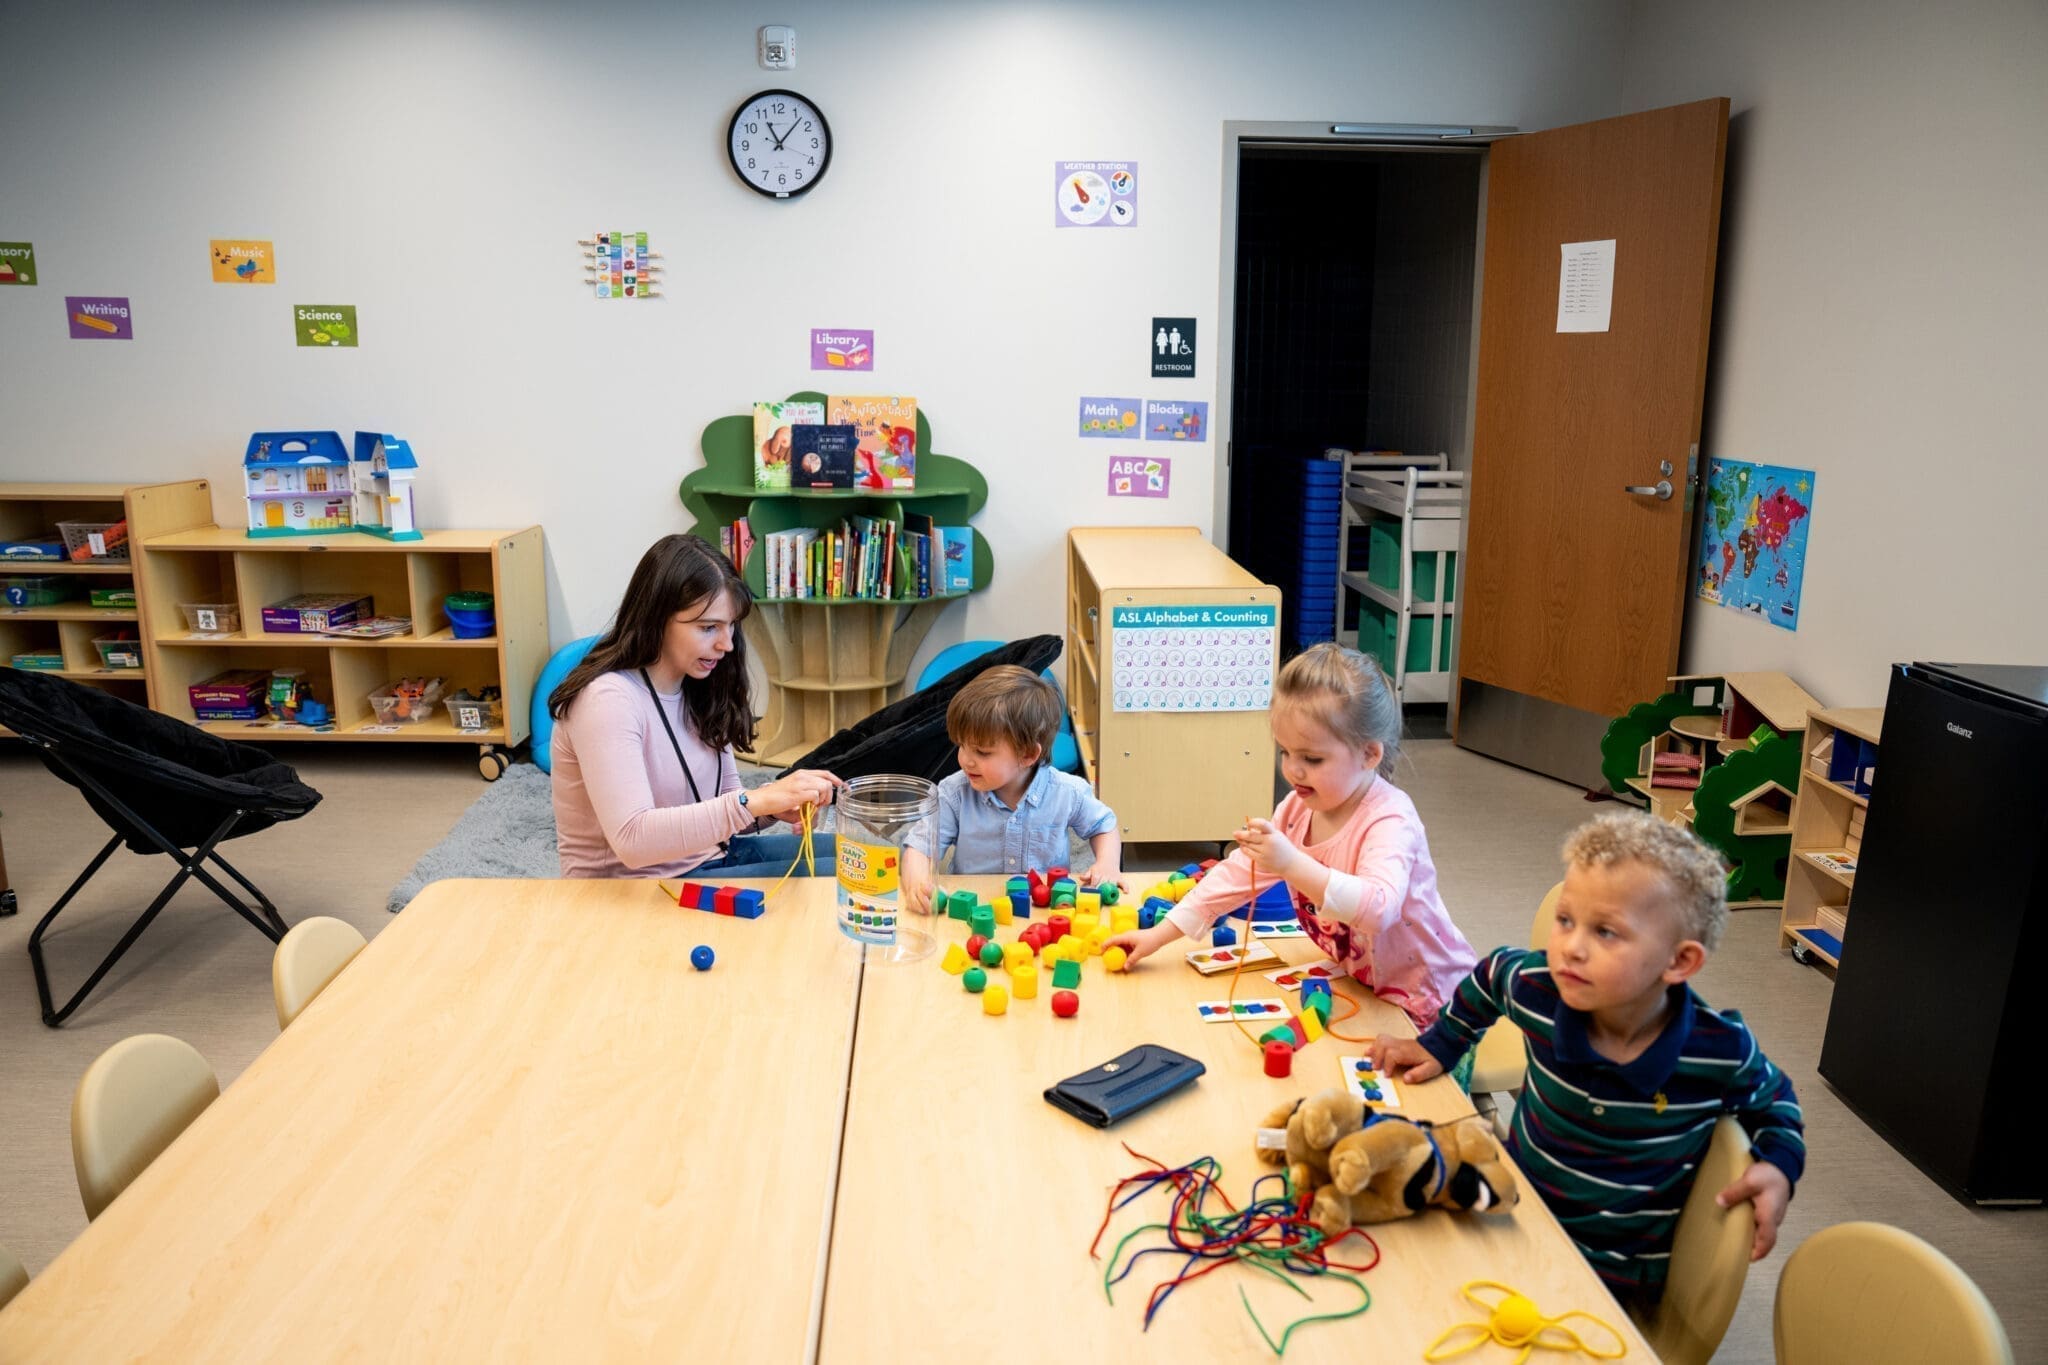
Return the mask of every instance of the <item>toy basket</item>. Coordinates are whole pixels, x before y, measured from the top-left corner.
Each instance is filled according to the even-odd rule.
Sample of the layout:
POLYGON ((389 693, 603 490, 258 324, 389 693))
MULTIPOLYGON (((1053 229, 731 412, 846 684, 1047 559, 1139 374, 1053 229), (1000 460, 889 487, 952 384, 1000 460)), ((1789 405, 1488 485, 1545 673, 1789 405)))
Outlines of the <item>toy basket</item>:
POLYGON ((143 666, 140 641, 131 633, 96 637, 91 641, 99 655, 102 667, 115 670, 140 670, 143 666))
POLYGON ((11 606, 40 606, 60 603, 76 596, 80 586, 73 580, 51 575, 13 576, 0 581, 0 588, 4 588, 4 601, 11 606))
POLYGON ((64 540, 67 557, 74 562, 94 561, 127 562, 130 557, 126 522, 105 523, 59 521, 56 526, 64 540))
POLYGON ((444 699, 443 703, 455 728, 463 733, 483 733, 502 728, 504 724, 504 706, 502 696, 479 699, 464 691, 444 699))
POLYGON ((184 616, 188 632, 196 634, 233 633, 240 631, 239 605, 234 603, 179 603, 180 609, 184 616))
POLYGON ((465 592, 446 595, 443 605, 450 622, 453 636, 458 639, 476 639, 490 637, 495 629, 494 596, 488 592, 465 592))
POLYGON ((398 690, 404 679, 396 681, 371 693, 367 698, 379 725, 423 723, 438 714, 444 684, 440 678, 412 680, 424 684, 417 697, 402 697, 398 690))

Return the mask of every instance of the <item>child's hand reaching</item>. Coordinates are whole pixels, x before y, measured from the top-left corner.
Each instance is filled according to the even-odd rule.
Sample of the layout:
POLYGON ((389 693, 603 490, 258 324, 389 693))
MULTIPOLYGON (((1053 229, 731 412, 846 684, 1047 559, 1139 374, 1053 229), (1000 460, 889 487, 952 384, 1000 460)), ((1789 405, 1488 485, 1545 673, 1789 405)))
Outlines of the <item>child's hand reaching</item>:
POLYGON ((1104 948, 1119 947, 1126 952, 1125 971, 1132 969, 1141 961, 1166 945, 1182 937, 1181 931, 1169 921, 1162 918, 1151 929, 1126 932, 1114 935, 1105 941, 1104 948))
POLYGON ((902 905, 913 913, 927 916, 932 910, 934 891, 930 860, 918 850, 906 847, 903 851, 900 873, 900 892, 902 905))
POLYGON ((1396 1076, 1404 1082, 1421 1083, 1442 1074, 1443 1065, 1416 1040, 1383 1034, 1378 1036, 1368 1049, 1370 1059, 1379 1070, 1396 1076))
POLYGON ((1116 884, 1121 891, 1128 891, 1129 887, 1124 884, 1122 871, 1113 866, 1105 868, 1100 863, 1079 875, 1078 882, 1079 886, 1098 888, 1107 884, 1116 884))
POLYGON ((1773 1248, 1791 1196, 1790 1182, 1783 1171, 1769 1162, 1755 1161, 1746 1172, 1717 1195, 1717 1204, 1725 1209, 1745 1200, 1753 1204, 1755 1225, 1751 1254, 1751 1261, 1762 1260, 1773 1248))
POLYGON ((1245 826, 1235 831, 1233 837, 1259 869, 1284 880, 1288 879, 1306 857, 1268 818, 1251 818, 1245 826))

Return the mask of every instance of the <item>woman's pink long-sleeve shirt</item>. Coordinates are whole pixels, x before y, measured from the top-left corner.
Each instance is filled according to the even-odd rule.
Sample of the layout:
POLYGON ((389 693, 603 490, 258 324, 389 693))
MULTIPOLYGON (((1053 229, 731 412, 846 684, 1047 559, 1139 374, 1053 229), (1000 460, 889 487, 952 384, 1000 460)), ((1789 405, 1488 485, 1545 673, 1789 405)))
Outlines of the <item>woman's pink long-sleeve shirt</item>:
MULTIPOLYGON (((1338 964, 1376 994, 1403 1009, 1420 1031, 1433 1024, 1441 1007, 1476 964, 1475 952, 1451 919, 1441 899, 1423 825, 1408 795, 1376 776, 1345 825, 1321 844, 1307 843, 1312 813, 1292 791, 1282 799, 1271 818, 1281 834, 1333 873, 1320 909, 1298 892, 1293 897, 1297 915, 1312 939, 1338 964)), ((1241 847, 1213 867, 1167 917, 1188 938, 1203 937, 1222 914, 1245 904, 1252 894, 1254 867, 1241 847)), ((1258 873, 1260 891, 1272 885, 1272 874, 1258 873)))
POLYGON ((572 878, 679 876, 716 855, 721 842, 754 827, 754 817, 738 804, 740 783, 731 749, 713 750, 697 736, 679 692, 660 698, 704 801, 695 801, 645 684, 636 673, 614 672, 599 676, 582 691, 554 727, 551 750, 554 805, 562 876, 572 878))

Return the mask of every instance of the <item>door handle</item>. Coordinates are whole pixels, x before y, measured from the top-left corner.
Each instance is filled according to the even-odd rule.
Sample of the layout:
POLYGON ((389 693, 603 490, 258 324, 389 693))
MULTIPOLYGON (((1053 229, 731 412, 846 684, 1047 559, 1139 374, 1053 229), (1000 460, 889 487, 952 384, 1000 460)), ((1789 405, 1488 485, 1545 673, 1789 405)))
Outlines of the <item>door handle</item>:
POLYGON ((1661 500, 1669 500, 1673 494, 1673 486, 1669 480, 1661 480, 1653 485, 1632 485, 1624 486, 1624 492, 1634 495, 1653 496, 1661 500))

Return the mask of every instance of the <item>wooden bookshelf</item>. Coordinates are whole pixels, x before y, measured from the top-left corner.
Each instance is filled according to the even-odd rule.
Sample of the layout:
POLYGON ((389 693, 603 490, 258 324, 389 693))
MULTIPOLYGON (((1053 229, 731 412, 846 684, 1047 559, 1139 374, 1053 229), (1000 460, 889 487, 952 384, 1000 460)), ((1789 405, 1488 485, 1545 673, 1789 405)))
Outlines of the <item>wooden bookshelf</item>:
POLYGON ((1802 741, 1802 774, 1791 817, 1791 840, 1781 921, 1781 944, 1802 961, 1817 961, 1836 968, 1846 932, 1871 778, 1875 769, 1883 712, 1880 708, 1816 709, 1810 713, 1802 741))

